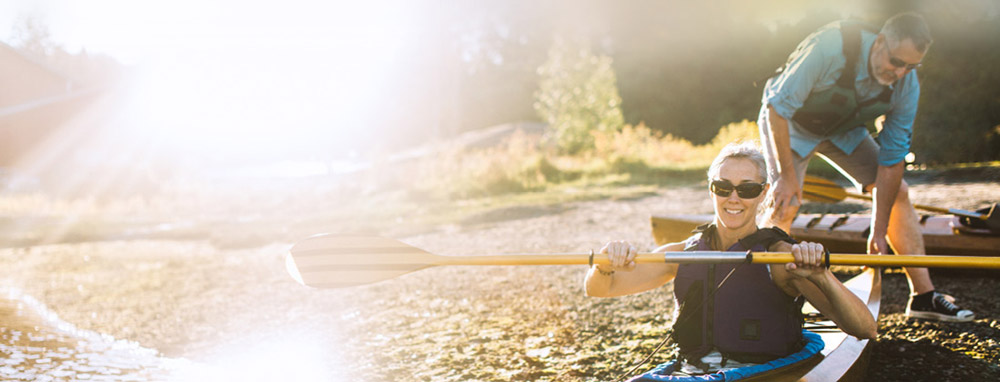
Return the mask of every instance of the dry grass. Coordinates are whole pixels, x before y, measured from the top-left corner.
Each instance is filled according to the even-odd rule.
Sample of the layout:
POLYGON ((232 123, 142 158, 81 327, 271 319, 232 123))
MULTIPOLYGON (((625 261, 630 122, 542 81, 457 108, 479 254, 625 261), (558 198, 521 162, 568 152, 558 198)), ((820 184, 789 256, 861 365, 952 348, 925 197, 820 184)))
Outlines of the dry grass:
POLYGON ((724 145, 734 141, 758 139, 756 123, 743 121, 725 126, 711 142, 703 145, 695 145, 685 139, 659 133, 642 124, 635 126, 626 125, 621 131, 605 132, 591 131, 595 143, 593 149, 574 155, 564 155, 554 148, 545 146, 540 137, 531 137, 524 134, 515 134, 498 146, 487 149, 467 150, 455 147, 444 155, 424 159, 420 169, 420 181, 415 186, 431 194, 453 199, 463 199, 538 191, 556 191, 567 188, 584 189, 609 185, 642 184, 677 184, 678 176, 684 182, 692 179, 687 174, 705 169, 724 145))

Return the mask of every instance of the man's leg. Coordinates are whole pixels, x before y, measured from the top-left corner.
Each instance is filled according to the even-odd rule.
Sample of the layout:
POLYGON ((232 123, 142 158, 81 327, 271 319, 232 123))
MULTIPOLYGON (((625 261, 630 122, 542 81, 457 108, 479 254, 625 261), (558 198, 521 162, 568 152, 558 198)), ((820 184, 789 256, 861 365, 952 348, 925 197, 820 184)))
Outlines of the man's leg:
MULTIPOLYGON (((916 212, 908 196, 908 186, 904 180, 901 185, 891 212, 887 235, 888 242, 896 254, 921 255, 926 254, 919 221, 919 216, 916 212)), ((912 294, 921 294, 935 290, 927 268, 911 268, 905 268, 912 294)))
MULTIPOLYGON (((936 293, 927 268, 905 268, 911 292, 906 311, 907 316, 948 321, 970 321, 975 317, 971 311, 962 309, 945 299, 944 295, 936 293)), ((926 254, 918 216, 908 196, 908 185, 903 180, 892 208, 888 225, 887 239, 896 254, 922 255, 926 254)), ((817 147, 817 152, 841 172, 866 191, 870 192, 874 185, 878 167, 877 161, 878 145, 869 137, 864 141, 849 155, 825 141, 817 147)))
MULTIPOLYGON (((865 192, 870 193, 874 186, 878 169, 878 156, 879 148, 876 142, 870 137, 860 143, 851 154, 847 154, 826 140, 818 146, 817 150, 823 158, 865 192)), ((888 226, 887 239, 896 254, 902 254, 925 255, 925 251, 919 223, 919 217, 913 207, 908 196, 908 187, 905 181, 902 181, 891 211, 888 226)), ((927 268, 905 268, 910 286, 911 292, 918 293, 933 291, 934 287, 929 275, 927 268)))

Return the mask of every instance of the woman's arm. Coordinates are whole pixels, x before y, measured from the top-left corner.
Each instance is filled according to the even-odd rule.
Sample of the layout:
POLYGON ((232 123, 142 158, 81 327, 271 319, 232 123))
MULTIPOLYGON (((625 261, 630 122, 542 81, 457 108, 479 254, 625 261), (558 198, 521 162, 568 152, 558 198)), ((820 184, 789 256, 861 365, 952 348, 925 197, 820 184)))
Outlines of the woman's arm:
MULTIPOLYGON (((676 276, 677 264, 659 263, 635 264, 634 260, 637 250, 627 242, 612 242, 607 244, 601 249, 601 253, 607 256, 612 263, 610 266, 600 265, 595 265, 588 271, 585 281, 585 291, 588 296, 599 297, 614 297, 632 294, 656 288, 672 280, 676 276)), ((657 248, 653 252, 681 251, 684 247, 683 243, 672 243, 657 248)))
POLYGON ((824 252, 821 244, 804 242, 796 245, 780 242, 772 246, 772 251, 783 252, 791 252, 796 259, 795 263, 771 266, 772 277, 775 283, 787 293, 794 296, 801 294, 824 315, 828 317, 847 333, 859 338, 874 339, 877 335, 877 324, 864 302, 849 290, 823 265, 824 252))

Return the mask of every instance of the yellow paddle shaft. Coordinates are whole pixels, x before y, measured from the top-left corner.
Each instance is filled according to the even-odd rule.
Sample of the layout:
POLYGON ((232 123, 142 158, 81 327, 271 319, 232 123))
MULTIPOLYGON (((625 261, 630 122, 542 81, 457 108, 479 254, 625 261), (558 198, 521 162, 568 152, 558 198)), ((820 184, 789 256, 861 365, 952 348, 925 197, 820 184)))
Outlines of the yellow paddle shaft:
MULTIPOLYGON (((1000 257, 978 256, 893 255, 830 254, 830 265, 845 265, 883 267, 889 266, 908 267, 958 268, 981 268, 1000 269, 1000 257)), ((591 255, 578 254, 550 254, 546 255, 534 254, 487 256, 438 256, 433 265, 572 265, 601 264, 606 265, 610 263, 606 256, 599 254, 591 255)), ((738 263, 747 261, 747 254, 742 252, 702 251, 692 252, 642 253, 636 256, 635 263, 738 263)), ((787 252, 753 252, 750 257, 753 264, 781 264, 795 261, 793 255, 787 252)))
MULTIPOLYGON (((913 204, 913 208, 944 214, 950 214, 959 216, 963 216, 980 219, 980 220, 989 221, 990 217, 988 214, 953 208, 945 208, 919 204, 913 204)), ((872 197, 867 195, 853 193, 847 192, 847 196, 865 200, 872 201, 872 197)))
MULTIPOLYGON (((830 265, 846 265, 883 267, 888 266, 911 267, 956 268, 983 268, 1000 269, 1000 257, 956 256, 908 255, 882 255, 842 254, 830 254, 830 265)), ((752 256, 752 262, 759 264, 778 264, 792 262, 794 258, 790 253, 770 252, 754 252, 752 256)))
MULTIPOLYGON (((949 214, 954 212, 954 209, 944 208, 926 205, 914 204, 914 208, 934 212, 945 214, 949 214)), ((852 197, 869 201, 872 201, 872 197, 867 195, 847 192, 846 195, 852 197)), ((967 214, 974 214, 977 218, 985 219, 985 216, 981 214, 973 212, 967 212, 967 214)))
MULTIPOLYGON (((848 197, 870 201, 872 201, 872 196, 850 192, 833 182, 829 180, 809 175, 806 175, 803 187, 804 196, 813 200, 824 202, 834 202, 841 201, 848 197)), ((991 218, 986 214, 958 209, 952 208, 946 208, 917 204, 913 204, 913 208, 944 214, 950 214, 975 218, 988 221, 991 218)))

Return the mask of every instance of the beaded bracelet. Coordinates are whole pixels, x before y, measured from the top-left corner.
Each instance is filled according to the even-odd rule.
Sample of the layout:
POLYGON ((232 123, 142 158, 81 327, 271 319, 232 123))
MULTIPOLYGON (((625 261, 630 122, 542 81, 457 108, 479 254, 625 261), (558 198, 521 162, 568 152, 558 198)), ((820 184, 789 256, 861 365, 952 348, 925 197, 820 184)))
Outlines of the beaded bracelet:
MULTIPOLYGON (((605 276, 609 276, 613 275, 615 271, 614 270, 610 271, 604 271, 599 268, 597 268, 597 270, 600 274, 605 276)), ((593 262, 594 254, 595 254, 593 250, 590 251, 589 262, 589 264, 592 268, 594 264, 593 262)))

